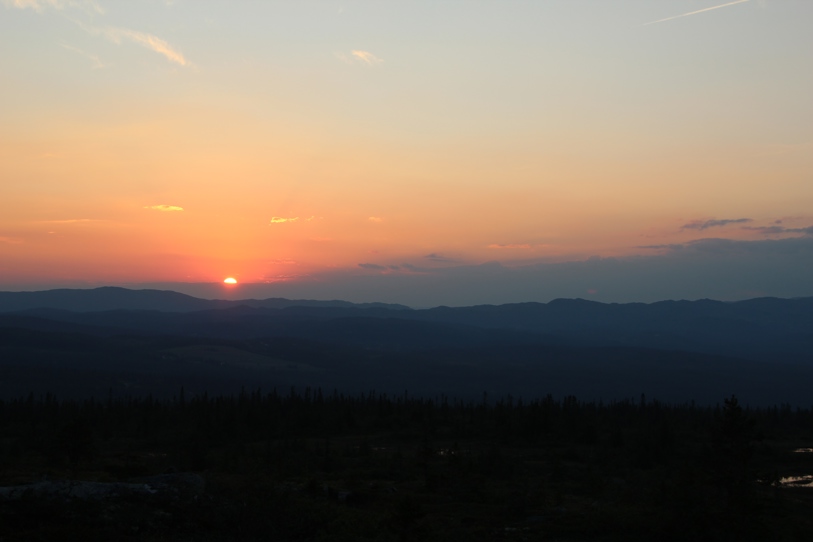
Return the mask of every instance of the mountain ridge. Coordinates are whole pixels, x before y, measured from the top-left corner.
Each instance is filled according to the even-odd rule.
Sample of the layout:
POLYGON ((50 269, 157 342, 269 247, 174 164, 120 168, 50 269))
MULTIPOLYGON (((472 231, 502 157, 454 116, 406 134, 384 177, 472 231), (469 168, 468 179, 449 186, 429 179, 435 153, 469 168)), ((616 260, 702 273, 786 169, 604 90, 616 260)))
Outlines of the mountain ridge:
POLYGON ((68 310, 75 312, 98 312, 112 310, 160 310, 166 312, 192 312, 201 310, 226 308, 242 305, 265 308, 283 308, 291 306, 334 307, 355 308, 387 308, 391 310, 410 310, 407 306, 397 304, 377 303, 355 303, 339 300, 292 300, 284 298, 251 299, 233 300, 218 299, 212 300, 199 298, 169 290, 143 289, 138 290, 119 287, 106 286, 92 289, 58 289, 20 292, 0 291, 0 312, 14 312, 44 308, 68 310))
POLYGON ((337 341, 373 348, 415 349, 440 344, 466 346, 465 336, 475 344, 535 343, 604 346, 620 346, 689 351, 763 361, 797 363, 813 366, 813 298, 756 298, 737 302, 670 300, 651 303, 603 303, 581 299, 556 299, 546 303, 531 302, 463 307, 440 306, 428 309, 411 309, 398 305, 302 300, 203 300, 172 291, 109 289, 37 292, 38 296, 11 297, 0 291, 0 321, 4 326, 60 329, 56 324, 46 324, 41 319, 83 326, 90 334, 105 335, 126 333, 171 334, 234 339, 291 336, 316 340, 326 335, 337 341), (81 298, 90 298, 92 302, 81 304, 81 298), (36 305, 41 308, 12 309, 36 305), (111 294, 103 304, 98 300, 111 294), (24 317, 41 318, 27 322, 24 317), (168 298, 172 303, 157 302, 168 298))
POLYGON ((645 393, 662 398, 711 401, 736 392, 766 404, 787 401, 804 404, 813 374, 813 298, 760 298, 736 302, 708 300, 610 304, 581 299, 558 299, 550 302, 411 309, 398 305, 292 300, 202 300, 174 292, 114 289, 44 292, 36 296, 0 295, 0 396, 12 397, 23 390, 58 391, 62 394, 173 393, 183 385, 190 391, 239 391, 242 386, 307 386, 361 391, 368 389, 453 393, 475 398, 481 392, 530 396, 548 393, 610 399, 645 393))

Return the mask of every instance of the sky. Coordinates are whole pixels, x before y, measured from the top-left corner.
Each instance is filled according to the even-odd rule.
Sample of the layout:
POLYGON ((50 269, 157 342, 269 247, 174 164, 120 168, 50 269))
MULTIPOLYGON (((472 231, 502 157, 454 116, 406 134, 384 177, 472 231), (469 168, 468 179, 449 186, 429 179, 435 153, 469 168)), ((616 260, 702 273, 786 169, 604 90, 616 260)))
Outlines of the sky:
POLYGON ((205 297, 284 297, 394 302, 419 306, 520 302, 576 297, 608 302, 813 296, 813 2, 806 0, 680 0, 396 1, 0 0, 0 291, 112 285, 171 289, 205 297))

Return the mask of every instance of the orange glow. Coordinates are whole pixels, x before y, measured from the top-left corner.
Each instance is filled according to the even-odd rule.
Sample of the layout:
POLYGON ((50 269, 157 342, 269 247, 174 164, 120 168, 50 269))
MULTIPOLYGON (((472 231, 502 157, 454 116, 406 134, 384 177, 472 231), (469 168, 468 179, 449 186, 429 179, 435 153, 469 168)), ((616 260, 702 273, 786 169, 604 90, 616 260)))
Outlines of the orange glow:
POLYGON ((802 2, 772 13, 770 51, 736 34, 747 27, 722 25, 721 20, 758 7, 744 2, 730 8, 679 19, 681 8, 641 11, 637 1, 606 9, 618 20, 584 16, 575 3, 522 3, 509 9, 489 3, 467 15, 482 35, 440 17, 438 25, 453 38, 432 44, 432 55, 399 14, 429 12, 430 1, 391 10, 375 42, 358 42, 359 49, 327 47, 315 10, 297 2, 285 20, 310 46, 292 47, 289 33, 266 32, 243 21, 269 19, 278 10, 273 2, 255 2, 237 12, 224 3, 212 8, 219 32, 215 47, 202 12, 189 3, 173 3, 173 17, 189 18, 189 29, 174 34, 161 2, 140 3, 125 33, 109 13, 93 10, 93 29, 70 21, 84 19, 88 2, 0 0, 4 23, 31 25, 31 31, 0 34, 0 65, 5 75, 0 97, 0 290, 28 284, 222 283, 216 294, 235 295, 252 284, 290 282, 314 286, 352 276, 418 274, 497 261, 508 267, 612 257, 651 256, 704 237, 767 241, 802 234, 811 223, 813 142, 800 128, 799 111, 809 112, 813 81, 799 69, 813 40, 798 23, 806 14, 802 2), (694 61, 707 50, 685 29, 704 20, 744 46, 731 48, 724 78, 694 61), (770 85, 752 63, 755 57, 774 70, 770 85), (45 39, 52 25, 60 25, 60 43, 45 39), (629 24, 630 32, 605 33, 618 23, 629 24), (528 70, 524 58, 534 58, 537 68, 528 70), (483 64, 475 51, 489 51, 483 64))

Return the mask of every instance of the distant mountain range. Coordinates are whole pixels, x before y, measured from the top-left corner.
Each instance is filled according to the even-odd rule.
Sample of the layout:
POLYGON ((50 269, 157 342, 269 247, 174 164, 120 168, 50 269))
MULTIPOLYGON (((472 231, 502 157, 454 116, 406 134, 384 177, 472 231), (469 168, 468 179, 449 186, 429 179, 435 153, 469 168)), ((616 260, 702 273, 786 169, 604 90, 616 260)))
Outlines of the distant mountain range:
POLYGON ((187 312, 243 306, 278 309, 293 306, 361 308, 384 308, 394 310, 409 308, 403 305, 380 303, 370 303, 356 304, 345 301, 290 300, 282 298, 271 298, 262 300, 248 299, 239 301, 202 299, 172 291, 147 289, 135 290, 117 287, 102 287, 93 289, 57 289, 44 291, 0 292, 0 312, 9 312, 45 308, 82 312, 91 312, 117 310, 150 310, 170 312, 187 312))
POLYGON ((730 303, 707 300, 619 304, 606 304, 577 299, 561 299, 548 302, 413 310, 400 305, 278 299, 229 301, 200 299, 170 291, 101 288, 90 290, 55 290, 40 292, 0 292, 0 397, 31 390, 83 395, 105 393, 170 393, 182 385, 197 391, 234 391, 243 386, 316 386, 358 390, 373 389, 474 396, 484 392, 500 395, 578 394, 585 398, 614 399, 642 393, 670 400, 720 401, 725 394, 739 393, 747 403, 813 403, 813 298, 789 299, 765 298, 730 303))

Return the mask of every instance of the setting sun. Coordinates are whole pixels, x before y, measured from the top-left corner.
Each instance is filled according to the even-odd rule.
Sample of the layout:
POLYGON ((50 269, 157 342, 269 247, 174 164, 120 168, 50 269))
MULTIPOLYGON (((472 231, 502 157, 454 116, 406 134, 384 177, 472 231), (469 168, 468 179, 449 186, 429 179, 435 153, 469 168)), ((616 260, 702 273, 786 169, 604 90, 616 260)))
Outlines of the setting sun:
POLYGON ((223 282, 227 284, 237 284, 237 280, 235 278, 229 277, 225 279, 224 280, 223 282))

